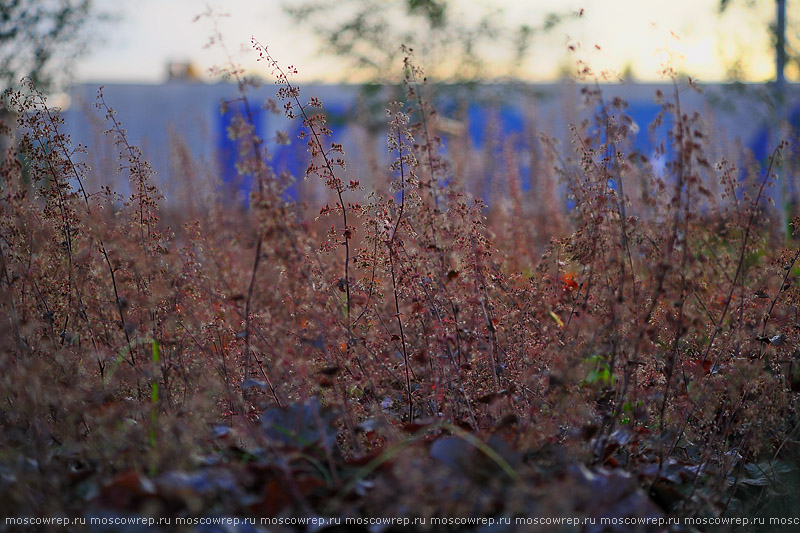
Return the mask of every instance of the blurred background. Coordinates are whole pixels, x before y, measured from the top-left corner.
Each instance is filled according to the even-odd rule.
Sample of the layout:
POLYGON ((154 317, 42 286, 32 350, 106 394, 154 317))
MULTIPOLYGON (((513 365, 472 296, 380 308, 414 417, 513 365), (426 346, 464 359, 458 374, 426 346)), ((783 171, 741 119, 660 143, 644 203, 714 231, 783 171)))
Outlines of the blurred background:
MULTIPOLYGON (((337 0, 229 0, 222 2, 187 0, 5 0, 0 7, 0 79, 6 87, 17 87, 22 76, 28 76, 65 112, 66 129, 74 142, 99 148, 104 119, 93 106, 102 85, 106 102, 115 110, 132 143, 141 146, 169 200, 180 197, 175 184, 183 183, 189 159, 230 186, 245 206, 251 182, 236 170, 237 148, 227 135, 240 98, 229 74, 265 83, 251 92, 256 133, 264 139, 277 174, 285 179, 287 196, 324 202, 301 178, 306 165, 305 142, 296 140, 300 125, 270 112, 276 96, 270 67, 258 61, 251 37, 264 44, 283 67, 297 67, 292 80, 302 86, 304 98, 321 97, 337 142, 345 144, 351 173, 368 176, 386 157, 384 129, 386 102, 404 97, 398 86, 404 76, 402 44, 414 49, 414 62, 426 71, 441 118, 436 125, 446 144, 472 156, 461 164, 468 187, 491 203, 492 194, 503 195, 501 170, 495 164, 502 149, 514 151, 523 191, 536 191, 538 175, 553 175, 540 140, 542 133, 562 145, 569 158, 570 127, 595 110, 581 108, 580 84, 601 84, 605 95, 625 99, 632 122, 631 147, 662 169, 670 159, 659 147, 669 129, 648 130, 662 108, 655 93, 673 91, 673 78, 682 86, 699 83, 704 91, 683 94, 685 108, 703 111, 721 154, 733 150, 763 162, 784 127, 800 126, 800 111, 793 84, 800 76, 800 10, 787 0, 674 0, 667 2, 632 0, 337 0), (220 101, 233 103, 221 114, 220 101)), ((96 150, 89 164, 100 183, 116 172, 112 154, 96 150)), ((785 180, 779 191, 796 204, 793 180, 785 180)))
MULTIPOLYGON (((608 70, 643 81, 659 81, 666 61, 677 71, 706 82, 739 80, 759 83, 775 78, 776 0, 676 0, 668 2, 625 0, 348 0, 230 0, 223 2, 188 0, 140 0, 123 3, 110 0, 7 0, 0 9, 0 42, 5 82, 25 74, 46 72, 60 81, 161 83, 168 77, 167 65, 174 62, 190 63, 199 77, 209 80, 208 69, 229 59, 219 47, 205 48, 216 26, 234 60, 246 69, 259 71, 250 43, 251 36, 268 45, 279 60, 300 67, 299 80, 335 83, 398 78, 390 69, 402 43, 413 46, 425 57, 427 71, 438 80, 515 78, 539 82, 556 80, 574 71, 576 53, 585 55, 597 71, 608 70), (214 19, 197 16, 213 12, 214 19)), ((787 78, 797 80, 797 16, 789 0, 787 12, 787 78)))
MULTIPOLYGON (((246 69, 260 72, 250 42, 251 36, 268 45, 279 60, 299 67, 299 80, 335 83, 400 78, 392 69, 402 43, 415 47, 428 72, 438 80, 515 78, 540 82, 557 80, 575 71, 575 55, 584 55, 596 71, 610 71, 642 81, 659 81, 667 61, 677 71, 704 82, 733 81, 764 82, 775 78, 776 0, 676 0, 669 2, 626 0, 347 0, 332 2, 321 0, 231 0, 221 3, 192 0, 140 0, 124 3, 111 0, 13 1, 9 5, 73 6, 78 19, 68 38, 81 42, 81 53, 73 64, 75 82, 164 82, 168 74, 166 67, 171 62, 191 63, 200 77, 208 80, 208 69, 229 59, 218 47, 206 49, 215 21, 197 15, 212 12, 232 58, 246 69)), ((798 19, 789 0, 786 77, 795 81, 799 74, 796 51, 798 19)))

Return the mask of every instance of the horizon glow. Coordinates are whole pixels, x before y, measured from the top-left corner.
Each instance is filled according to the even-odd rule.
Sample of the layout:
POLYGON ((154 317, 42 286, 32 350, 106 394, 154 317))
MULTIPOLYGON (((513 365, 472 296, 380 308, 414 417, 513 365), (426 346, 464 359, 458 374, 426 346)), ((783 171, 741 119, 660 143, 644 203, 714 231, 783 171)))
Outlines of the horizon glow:
MULTIPOLYGON (((638 81, 664 81, 662 73, 666 65, 701 82, 728 81, 728 69, 737 58, 743 81, 759 82, 774 79, 774 60, 766 27, 774 18, 773 2, 761 2, 757 8, 745 8, 736 3, 722 16, 716 15, 717 0, 674 0, 669 3, 638 0, 548 0, 479 2, 464 0, 452 0, 452 9, 471 15, 496 6, 502 8, 507 21, 538 26, 548 12, 584 12, 582 17, 572 17, 548 34, 535 38, 517 77, 530 82, 552 82, 575 70, 578 59, 587 62, 596 73, 610 71, 612 76, 629 73, 638 81), (576 47, 574 52, 568 51, 568 43, 576 47)), ((217 46, 205 48, 214 27, 208 18, 192 22, 207 6, 195 0, 143 0, 123 4, 110 0, 96 0, 97 8, 117 16, 119 20, 97 26, 98 41, 76 65, 76 83, 114 82, 139 83, 165 82, 168 62, 190 62, 203 76, 204 81, 216 81, 206 73, 211 67, 228 62, 225 53, 217 46)), ((228 0, 219 11, 230 15, 219 20, 219 28, 234 63, 267 79, 269 73, 249 46, 251 35, 270 47, 270 51, 283 65, 295 65, 299 70, 298 81, 336 83, 366 80, 351 68, 345 59, 319 53, 321 43, 310 31, 291 27, 291 21, 281 8, 285 0, 228 0)), ((797 80, 797 68, 788 68, 788 80, 797 80)), ((504 74, 500 67, 486 73, 489 78, 504 74)), ((794 21, 790 5, 788 16, 789 25, 794 21)), ((508 58, 498 55, 498 65, 508 58)))

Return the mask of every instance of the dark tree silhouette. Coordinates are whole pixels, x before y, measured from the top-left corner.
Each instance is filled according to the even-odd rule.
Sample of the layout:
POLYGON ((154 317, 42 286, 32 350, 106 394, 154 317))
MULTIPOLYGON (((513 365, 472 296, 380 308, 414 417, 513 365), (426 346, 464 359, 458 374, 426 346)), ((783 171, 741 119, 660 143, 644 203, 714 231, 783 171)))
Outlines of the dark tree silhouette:
POLYGON ((93 9, 93 0, 3 0, 0 4, 0 88, 16 87, 24 76, 31 78, 40 89, 47 90, 68 81, 74 59, 86 50, 91 37, 85 30, 91 21, 101 18, 93 9))
POLYGON ((480 79, 492 74, 512 75, 526 54, 535 35, 554 28, 566 15, 558 13, 549 13, 537 27, 524 24, 509 26, 503 19, 502 8, 484 11, 479 17, 469 17, 456 11, 448 0, 342 0, 334 14, 327 0, 302 0, 284 3, 284 10, 300 25, 310 27, 323 41, 322 52, 350 59, 355 67, 369 73, 375 80, 385 80, 389 73, 396 73, 401 56, 401 44, 414 49, 418 58, 432 75, 459 80, 480 79), (497 65, 494 59, 498 47, 503 47, 511 52, 509 64, 497 65))
MULTIPOLYGON (((769 25, 769 29, 775 50, 776 74, 776 84, 781 90, 785 82, 785 69, 787 62, 791 62, 800 63, 800 54, 795 48, 788 45, 786 38, 786 0, 775 0, 776 8, 776 17, 774 23, 769 25)), ((719 0, 719 12, 723 13, 733 4, 733 0, 719 0)), ((748 7, 753 7, 757 2, 754 0, 747 0, 748 7)))

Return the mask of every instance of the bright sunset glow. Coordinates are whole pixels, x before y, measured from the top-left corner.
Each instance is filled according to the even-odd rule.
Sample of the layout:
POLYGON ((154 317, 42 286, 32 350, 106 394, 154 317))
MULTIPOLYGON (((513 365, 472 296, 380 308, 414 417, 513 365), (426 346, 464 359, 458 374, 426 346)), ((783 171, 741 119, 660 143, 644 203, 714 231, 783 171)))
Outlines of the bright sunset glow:
MULTIPOLYGON (((774 62, 766 27, 774 18, 773 2, 763 2, 754 8, 744 7, 744 2, 735 3, 722 17, 716 13, 719 0, 676 0, 669 2, 630 0, 557 0, 481 2, 454 0, 449 8, 469 16, 500 7, 511 24, 539 25, 548 12, 575 13, 582 9, 583 16, 570 18, 549 33, 535 38, 530 53, 519 72, 520 76, 531 81, 550 81, 574 69, 576 58, 586 59, 596 71, 630 72, 639 81, 658 81, 665 65, 703 81, 722 81, 728 78, 728 70, 737 62, 745 81, 764 81, 774 77, 774 62), (574 55, 567 52, 567 42, 581 45, 574 55)), ((103 39, 78 66, 78 81, 119 81, 157 83, 165 78, 165 66, 168 61, 190 61, 202 71, 225 61, 225 55, 217 48, 203 49, 211 32, 211 23, 207 18, 194 23, 192 19, 204 9, 203 4, 194 0, 142 0, 132 3, 97 0, 97 6, 119 16, 119 20, 105 25, 101 34, 103 39)), ((230 0, 213 6, 231 15, 220 20, 220 29, 236 62, 249 69, 258 68, 248 42, 252 35, 266 44, 284 63, 298 65, 301 79, 332 82, 353 80, 353 73, 342 59, 319 53, 320 43, 311 31, 295 27, 281 9, 282 1, 230 0)), ((502 67, 496 72, 486 72, 488 77, 502 75, 502 67)), ((333 3, 331 17, 341 16, 333 3)), ((789 24, 793 23, 793 12, 789 5, 789 24)), ((501 66, 508 57, 498 57, 501 66)), ((790 68, 787 75, 791 78, 795 72, 790 68)))

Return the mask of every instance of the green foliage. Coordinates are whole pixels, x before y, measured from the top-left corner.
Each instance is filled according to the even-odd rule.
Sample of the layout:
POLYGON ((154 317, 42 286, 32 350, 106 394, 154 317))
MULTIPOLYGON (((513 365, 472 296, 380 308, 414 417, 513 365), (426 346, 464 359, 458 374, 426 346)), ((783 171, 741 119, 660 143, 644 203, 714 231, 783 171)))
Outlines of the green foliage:
POLYGON ((91 37, 85 30, 90 23, 104 17, 95 11, 92 0, 4 0, 0 5, 0 88, 18 87, 22 77, 28 77, 42 90, 68 81, 69 70, 76 57, 84 52, 91 37))
POLYGON ((591 369, 585 379, 584 383, 602 388, 607 388, 613 386, 615 381, 615 377, 609 364, 609 358, 605 356, 595 355, 585 360, 589 364, 591 369))

